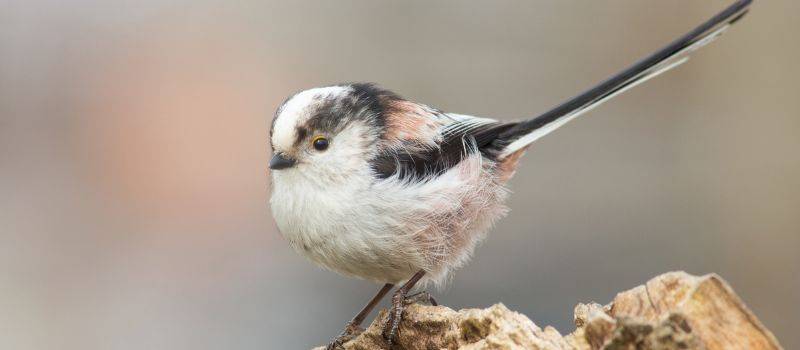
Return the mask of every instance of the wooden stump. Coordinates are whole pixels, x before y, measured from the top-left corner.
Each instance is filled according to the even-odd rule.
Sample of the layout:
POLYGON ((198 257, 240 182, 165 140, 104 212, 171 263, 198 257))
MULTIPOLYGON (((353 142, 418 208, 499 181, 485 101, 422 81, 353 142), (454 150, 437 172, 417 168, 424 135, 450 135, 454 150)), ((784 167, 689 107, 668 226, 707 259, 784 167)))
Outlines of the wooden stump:
MULTIPOLYGON (((645 284, 618 294, 610 304, 604 306, 595 303, 579 304, 575 307, 576 331, 564 336, 550 326, 541 329, 525 316, 509 310, 500 303, 486 309, 467 309, 456 311, 443 306, 412 305, 406 310, 395 349, 421 350, 438 349, 550 349, 554 350, 619 349, 782 349, 777 340, 750 311, 724 280, 713 274, 698 277, 682 272, 671 272, 653 278, 645 284)), ((388 349, 380 334, 386 314, 383 310, 368 329, 345 345, 347 350, 388 349)))

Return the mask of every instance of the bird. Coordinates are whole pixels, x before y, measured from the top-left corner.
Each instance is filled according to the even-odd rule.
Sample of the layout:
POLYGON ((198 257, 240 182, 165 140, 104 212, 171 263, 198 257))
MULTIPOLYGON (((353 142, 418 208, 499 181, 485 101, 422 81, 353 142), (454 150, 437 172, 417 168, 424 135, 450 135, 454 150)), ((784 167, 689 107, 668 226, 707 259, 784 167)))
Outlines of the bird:
POLYGON ((513 175, 522 156, 532 143, 617 95, 687 61, 690 53, 714 40, 748 12, 752 0, 739 0, 683 36, 592 88, 533 118, 516 121, 505 121, 446 112, 406 99, 391 91, 370 83, 346 83, 308 89, 289 96, 275 111, 269 135, 272 157, 269 162, 271 182, 270 208, 279 231, 293 249, 321 267, 341 274, 384 284, 377 293, 328 345, 328 349, 338 348, 360 331, 360 325, 380 300, 396 286, 382 333, 389 347, 395 344, 404 309, 411 298, 419 296, 435 304, 428 293, 409 294, 415 287, 442 284, 453 272, 466 264, 491 227, 509 211, 504 202, 510 194, 505 184, 513 175))

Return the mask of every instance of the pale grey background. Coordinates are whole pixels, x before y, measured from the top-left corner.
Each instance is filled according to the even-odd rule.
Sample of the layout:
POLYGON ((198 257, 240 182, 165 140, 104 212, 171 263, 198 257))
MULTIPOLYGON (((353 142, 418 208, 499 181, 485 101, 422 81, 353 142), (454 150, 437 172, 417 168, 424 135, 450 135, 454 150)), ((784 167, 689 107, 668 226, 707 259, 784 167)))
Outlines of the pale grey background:
MULTIPOLYGON (((320 270, 292 252, 278 234, 267 208, 268 119, 285 96, 295 90, 342 81, 375 81, 413 99, 450 111, 509 119, 535 115, 653 51, 725 7, 730 1, 588 1, 310 2, 278 3, 259 1, 0 1, 0 348, 9 349, 300 349, 327 342, 378 287, 320 270)), ((716 272, 724 276, 788 349, 800 348, 800 277, 800 104, 797 87, 800 22, 798 1, 758 1, 750 15, 720 40, 697 54, 688 64, 630 92, 540 141, 530 150, 512 184, 511 215, 499 224, 469 264, 437 298, 451 307, 481 307, 502 301, 542 325, 553 324, 563 333, 570 332, 572 308, 577 301, 608 302, 617 291, 634 286, 661 272, 682 269, 698 274, 716 272)))

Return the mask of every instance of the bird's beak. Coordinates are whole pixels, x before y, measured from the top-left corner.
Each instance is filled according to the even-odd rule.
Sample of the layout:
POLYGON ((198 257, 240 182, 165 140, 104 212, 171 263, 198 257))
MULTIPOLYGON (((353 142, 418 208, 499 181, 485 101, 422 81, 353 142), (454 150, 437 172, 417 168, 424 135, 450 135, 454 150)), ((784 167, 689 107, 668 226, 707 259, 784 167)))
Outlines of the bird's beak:
POLYGON ((296 160, 287 156, 281 152, 274 154, 269 163, 269 168, 273 170, 278 170, 288 168, 293 166, 296 164, 296 160))

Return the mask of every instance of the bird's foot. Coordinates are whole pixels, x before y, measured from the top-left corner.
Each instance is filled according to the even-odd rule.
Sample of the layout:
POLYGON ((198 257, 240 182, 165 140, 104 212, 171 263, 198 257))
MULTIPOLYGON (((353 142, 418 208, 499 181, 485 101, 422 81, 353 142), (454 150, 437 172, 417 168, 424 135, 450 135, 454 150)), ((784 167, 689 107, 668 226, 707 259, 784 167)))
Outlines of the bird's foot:
POLYGON ((341 334, 332 339, 331 342, 327 345, 326 350, 333 350, 342 349, 344 344, 357 336, 365 330, 351 322, 350 321, 344 329, 341 334))
POLYGON ((416 303, 421 303, 435 306, 438 305, 431 295, 425 291, 409 295, 408 296, 404 290, 398 290, 393 295, 391 301, 391 306, 388 312, 388 316, 383 328, 382 335, 388 344, 390 348, 394 345, 397 339, 399 328, 405 308, 409 305, 416 303))
POLYGON ((392 295, 391 302, 391 306, 388 312, 387 318, 383 328, 382 335, 390 347, 391 348, 395 342, 402 316, 406 306, 406 292, 400 288, 392 295))
POLYGON ((420 304, 425 304, 433 306, 438 306, 437 301, 426 291, 422 291, 405 297, 405 306, 417 303, 420 304))

